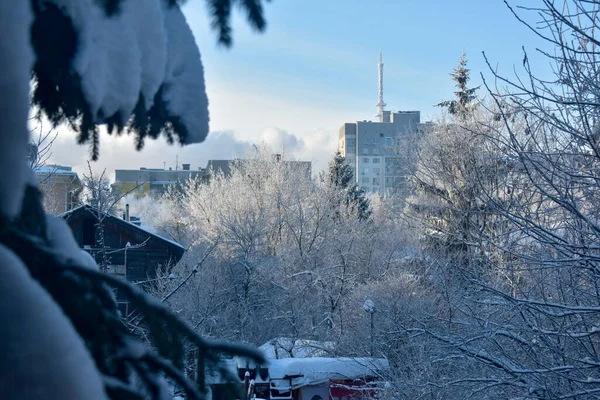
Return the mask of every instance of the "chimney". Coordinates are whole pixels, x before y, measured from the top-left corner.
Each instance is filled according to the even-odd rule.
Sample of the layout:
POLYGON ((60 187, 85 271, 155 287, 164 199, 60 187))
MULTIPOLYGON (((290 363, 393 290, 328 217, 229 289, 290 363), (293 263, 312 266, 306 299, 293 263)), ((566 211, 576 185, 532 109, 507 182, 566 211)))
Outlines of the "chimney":
POLYGON ((130 222, 130 215, 129 204, 126 204, 125 220, 128 222, 130 222))
POLYGON ((186 171, 189 171, 190 169, 190 164, 182 164, 182 169, 186 171))

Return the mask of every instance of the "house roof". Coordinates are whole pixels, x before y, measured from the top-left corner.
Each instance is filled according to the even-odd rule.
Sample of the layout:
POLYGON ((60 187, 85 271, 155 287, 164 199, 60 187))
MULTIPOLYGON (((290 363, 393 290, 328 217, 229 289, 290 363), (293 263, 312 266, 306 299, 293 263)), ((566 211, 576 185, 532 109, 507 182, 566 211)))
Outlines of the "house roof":
MULTIPOLYGON (((327 358, 315 357, 313 358, 292 358, 273 360, 269 360, 269 378, 272 380, 280 380, 291 379, 292 388, 318 384, 330 380, 353 380, 380 377, 389 370, 389 365, 387 359, 375 358, 350 358, 346 357, 332 358, 327 358)), ((278 383, 271 381, 273 386, 278 383)))
POLYGON ((47 179, 66 181, 66 180, 79 186, 82 186, 81 181, 77 173, 78 172, 73 171, 71 167, 66 166, 54 165, 46 165, 42 166, 36 166, 32 168, 37 180, 39 181, 43 181, 47 179))
MULTIPOLYGON (((110 214, 102 213, 108 219, 117 223, 125 226, 130 229, 164 242, 168 245, 177 249, 178 252, 181 252, 181 257, 185 251, 185 249, 182 245, 176 242, 151 232, 139 226, 110 214)), ((80 212, 87 211, 91 213, 97 213, 98 211, 96 208, 90 205, 85 204, 74 208, 64 213, 59 215, 61 218, 66 219, 71 215, 80 212)))
MULTIPOLYGON (((339 357, 335 358, 319 357, 273 359, 267 358, 267 363, 260 368, 267 368, 268 376, 262 376, 258 372, 253 378, 256 383, 270 383, 272 388, 290 387, 294 389, 310 385, 319 385, 328 381, 337 381, 373 379, 383 378, 389 372, 390 368, 388 360, 383 358, 359 357, 339 357)), ((257 365, 253 364, 246 359, 235 358, 222 360, 220 365, 234 375, 239 373, 241 368, 242 372, 248 369, 256 371, 257 365)), ((212 384, 217 383, 223 383, 223 378, 212 372, 207 375, 207 381, 212 384)), ((237 375, 242 379, 242 375, 237 375)))

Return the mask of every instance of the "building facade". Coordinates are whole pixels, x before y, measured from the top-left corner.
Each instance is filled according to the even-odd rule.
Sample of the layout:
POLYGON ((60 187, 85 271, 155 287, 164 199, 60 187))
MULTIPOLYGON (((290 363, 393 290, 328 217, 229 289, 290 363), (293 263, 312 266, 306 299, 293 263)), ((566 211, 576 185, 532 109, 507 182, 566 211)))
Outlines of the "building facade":
MULTIPOLYGON (((179 170, 174 170, 141 168, 138 170, 115 170, 115 182, 112 187, 116 192, 123 195, 131 193, 137 197, 142 197, 148 195, 155 197, 159 197, 171 186, 183 183, 189 179, 199 179, 204 182, 208 182, 212 174, 222 174, 227 177, 230 176, 237 163, 244 163, 246 160, 238 159, 233 160, 209 160, 206 167, 195 170, 190 169, 190 164, 183 164, 183 169, 179 170)), ((283 164, 284 170, 295 171, 300 171, 310 178, 312 171, 311 162, 305 161, 291 161, 281 160, 281 156, 276 154, 274 157, 283 164)))
POLYGON ((131 170, 119 169, 115 170, 115 182, 112 187, 116 192, 123 195, 128 194, 132 194, 137 197, 141 197, 149 195, 153 197, 160 197, 171 186, 184 182, 189 179, 203 178, 206 175, 204 169, 190 170, 190 164, 182 164, 182 169, 163 169, 141 168, 138 170, 131 170))
POLYGON ((419 111, 400 111, 396 113, 385 111, 383 121, 360 121, 353 123, 346 123, 340 128, 338 146, 339 150, 353 170, 356 183, 367 192, 380 195, 406 192, 407 177, 415 171, 417 162, 416 150, 422 133, 431 123, 421 124, 419 111))
POLYGON ((71 167, 58 165, 47 165, 43 166, 34 166, 33 171, 43 195, 44 208, 47 213, 55 215, 69 211, 80 204, 79 196, 83 189, 83 185, 78 175, 71 167))
POLYGON ((385 104, 383 100, 383 64, 380 52, 378 68, 379 99, 377 105, 376 121, 365 120, 344 124, 339 131, 338 151, 346 158, 346 162, 352 167, 356 183, 368 193, 387 195, 397 193, 404 194, 407 189, 407 177, 415 171, 417 163, 416 150, 422 133, 431 123, 422 124, 420 120, 420 111, 405 111, 391 112, 384 109, 385 104))

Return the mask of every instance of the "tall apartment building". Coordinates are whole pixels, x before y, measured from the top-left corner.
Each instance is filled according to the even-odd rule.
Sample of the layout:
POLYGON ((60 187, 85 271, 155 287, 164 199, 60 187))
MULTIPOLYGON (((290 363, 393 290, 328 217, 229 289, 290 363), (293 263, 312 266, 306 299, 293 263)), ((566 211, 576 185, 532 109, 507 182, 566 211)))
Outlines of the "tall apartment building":
POLYGON ((347 162, 353 169, 356 183, 367 192, 382 194, 403 193, 406 188, 406 177, 416 169, 416 150, 420 135, 426 127, 431 126, 430 122, 423 125, 420 121, 420 111, 400 111, 396 112, 386 111, 383 99, 383 65, 381 52, 378 66, 379 76, 379 99, 377 105, 376 121, 360 121, 344 124, 339 131, 339 138, 338 149, 347 162))

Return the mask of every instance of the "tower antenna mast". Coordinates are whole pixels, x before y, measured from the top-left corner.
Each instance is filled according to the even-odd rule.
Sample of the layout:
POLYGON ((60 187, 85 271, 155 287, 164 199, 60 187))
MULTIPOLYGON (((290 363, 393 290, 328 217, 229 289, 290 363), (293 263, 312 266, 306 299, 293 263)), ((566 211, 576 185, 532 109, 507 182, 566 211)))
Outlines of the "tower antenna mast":
POLYGON ((376 117, 379 122, 384 122, 384 109, 386 105, 383 99, 383 68, 382 53, 381 49, 379 54, 378 71, 378 103, 376 104, 377 112, 376 117))

